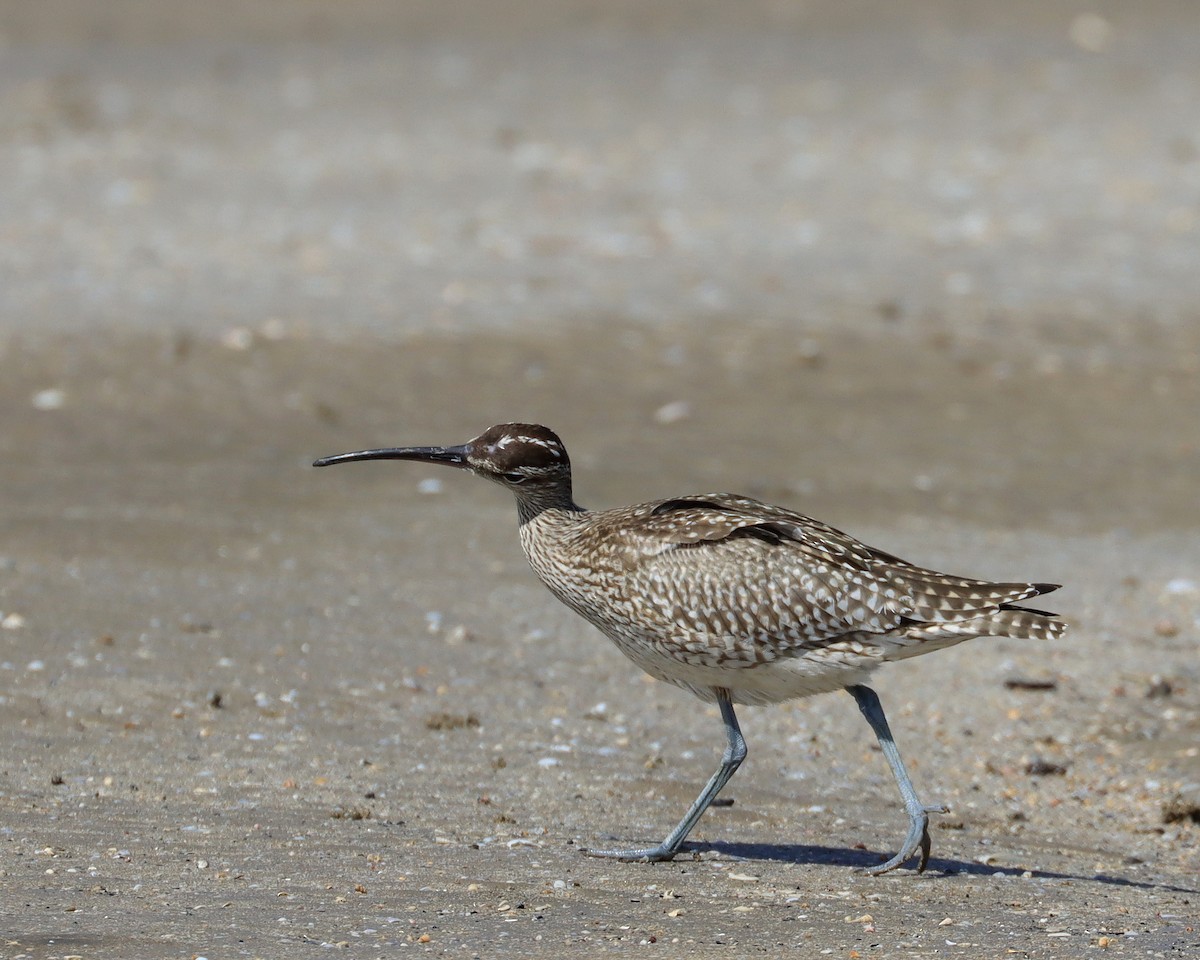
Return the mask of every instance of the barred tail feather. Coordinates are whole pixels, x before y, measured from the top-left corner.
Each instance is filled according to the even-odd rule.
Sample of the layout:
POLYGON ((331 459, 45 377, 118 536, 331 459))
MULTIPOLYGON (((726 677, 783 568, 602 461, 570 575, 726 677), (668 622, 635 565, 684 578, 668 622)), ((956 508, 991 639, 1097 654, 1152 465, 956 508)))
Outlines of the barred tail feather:
POLYGON ((1050 640, 1062 636, 1068 624, 1053 614, 1020 608, 1010 608, 977 618, 958 621, 915 625, 887 636, 883 659, 890 661, 904 659, 952 646, 969 639, 984 636, 1009 637, 1017 639, 1050 640))
POLYGON ((1016 609, 1015 604, 1030 598, 1039 596, 1058 588, 1057 584, 1037 583, 973 581, 943 579, 930 575, 898 577, 896 581, 911 599, 911 608, 904 613, 908 618, 929 623, 963 622, 983 618, 997 610, 1016 609))

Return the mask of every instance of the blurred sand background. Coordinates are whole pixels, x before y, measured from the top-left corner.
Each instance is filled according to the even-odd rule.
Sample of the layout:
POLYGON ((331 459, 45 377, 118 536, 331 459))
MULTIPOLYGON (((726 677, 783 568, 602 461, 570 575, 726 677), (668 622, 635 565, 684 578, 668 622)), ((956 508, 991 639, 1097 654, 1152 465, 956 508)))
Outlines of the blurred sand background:
POLYGON ((647 956, 1194 956, 1200 949, 1200 510, 1200 7, 1190 3, 712 2, 105 2, 0 2, 0 875, 0 957, 25 957, 578 956, 645 950, 647 956), (922 564, 982 577, 1063 581, 1047 604, 1074 623, 1057 645, 980 641, 883 670, 876 685, 923 798, 946 803, 927 873, 861 874, 898 844, 905 819, 882 757, 848 696, 742 713, 751 757, 694 835, 696 856, 654 866, 586 860, 580 846, 661 839, 710 773, 723 744, 716 712, 645 678, 536 584, 517 548, 513 507, 493 487, 406 464, 310 469, 314 456, 388 443, 457 443, 509 418, 548 422, 571 447, 580 501, 592 507, 725 488, 785 503, 922 564))

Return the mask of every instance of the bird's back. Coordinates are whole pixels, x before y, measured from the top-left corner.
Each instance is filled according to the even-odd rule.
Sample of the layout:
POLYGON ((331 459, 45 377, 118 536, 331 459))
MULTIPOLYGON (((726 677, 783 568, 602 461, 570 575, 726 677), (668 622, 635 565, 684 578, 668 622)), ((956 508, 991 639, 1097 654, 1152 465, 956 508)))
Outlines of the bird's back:
POLYGON ((548 511, 523 526, 521 539, 532 566, 553 593, 608 634, 624 652, 655 676, 697 690, 707 684, 729 687, 747 702, 770 702, 856 683, 879 662, 913 656, 984 634, 1036 638, 1057 635, 1066 626, 1052 615, 1020 607, 1021 602, 1054 589, 1056 584, 998 583, 952 576, 910 564, 816 520, 788 510, 733 494, 699 494, 597 512, 548 511))

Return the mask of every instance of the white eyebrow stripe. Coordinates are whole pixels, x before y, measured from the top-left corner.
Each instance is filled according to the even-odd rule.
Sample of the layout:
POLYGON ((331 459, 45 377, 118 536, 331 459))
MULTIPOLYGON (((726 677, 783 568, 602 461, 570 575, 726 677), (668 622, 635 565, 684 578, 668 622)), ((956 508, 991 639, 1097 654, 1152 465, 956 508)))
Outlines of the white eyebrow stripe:
POLYGON ((522 436, 510 436, 503 437, 496 446, 502 448, 515 441, 539 447, 548 451, 556 458, 561 458, 562 455, 560 446, 552 441, 546 440, 541 438, 522 436))

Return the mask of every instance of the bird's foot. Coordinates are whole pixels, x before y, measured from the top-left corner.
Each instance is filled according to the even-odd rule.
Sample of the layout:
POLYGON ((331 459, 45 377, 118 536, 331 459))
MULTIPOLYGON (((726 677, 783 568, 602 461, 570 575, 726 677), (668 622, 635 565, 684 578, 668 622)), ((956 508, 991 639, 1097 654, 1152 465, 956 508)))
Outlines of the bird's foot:
POLYGON ((593 857, 615 859, 627 862, 663 862, 672 860, 679 851, 679 847, 669 847, 663 843, 654 847, 625 850, 598 850, 585 848, 581 851, 586 855, 593 857))
POLYGON ((910 826, 900 851, 890 859, 877 866, 865 868, 866 873, 876 876, 886 873, 903 865, 919 853, 920 857, 917 867, 917 873, 925 871, 931 852, 931 840, 928 829, 929 813, 948 813, 948 807, 941 804, 923 806, 909 811, 910 826))

